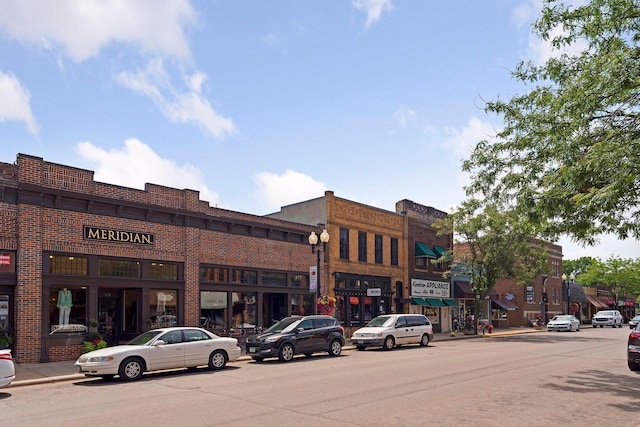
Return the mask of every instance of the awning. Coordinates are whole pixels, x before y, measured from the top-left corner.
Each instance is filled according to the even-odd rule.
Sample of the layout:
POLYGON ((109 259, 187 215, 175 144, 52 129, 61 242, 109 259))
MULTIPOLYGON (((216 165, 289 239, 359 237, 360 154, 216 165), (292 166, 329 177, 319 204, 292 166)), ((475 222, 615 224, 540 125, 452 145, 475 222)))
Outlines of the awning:
POLYGON ((446 252, 446 251, 443 247, 436 245, 433 246, 433 251, 437 256, 438 258, 443 256, 446 252))
POLYGON ((573 283, 569 283, 570 295, 568 299, 569 302, 584 303, 588 302, 583 286, 581 284, 573 283))
POLYGON ((441 299, 427 298, 425 298, 425 299, 429 306, 436 307, 443 307, 447 306, 441 299))
POLYGON ((425 244, 421 242, 416 242, 415 245, 415 256, 418 257, 438 258, 430 248, 425 244))
POLYGON ((451 299, 442 299, 443 302, 448 306, 454 307, 458 306, 457 302, 455 300, 451 299))
POLYGON ((427 306, 429 305, 424 298, 411 298, 411 300, 412 304, 419 305, 427 306))
POLYGON ((590 295, 586 295, 587 300, 596 308, 598 309, 607 307, 607 305, 595 297, 590 295))
POLYGON ((628 307, 632 307, 636 304, 632 301, 626 301, 625 300, 624 305, 628 307))
POLYGON ((609 300, 606 300, 603 302, 609 306, 611 306, 615 305, 615 301, 611 299, 607 299, 609 300))
POLYGON ((501 300, 491 300, 491 304, 493 309, 506 310, 516 310, 519 308, 511 303, 512 302, 501 300))
POLYGON ((461 281, 454 281, 454 298, 470 299, 474 299, 474 295, 473 291, 469 282, 461 281))
POLYGON ((353 305, 358 305, 359 303, 359 297, 353 296, 352 295, 349 299, 350 304, 353 305))

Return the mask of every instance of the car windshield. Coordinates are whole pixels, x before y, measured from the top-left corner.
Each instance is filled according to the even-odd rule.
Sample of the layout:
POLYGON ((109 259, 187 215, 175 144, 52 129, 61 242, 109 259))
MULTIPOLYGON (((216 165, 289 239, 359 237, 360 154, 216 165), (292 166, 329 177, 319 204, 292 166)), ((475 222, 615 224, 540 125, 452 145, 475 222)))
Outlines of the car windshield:
POLYGON ((573 316, 567 315, 557 315, 552 318, 552 321, 564 321, 571 320, 571 317, 573 316))
POLYGON ((149 331, 142 333, 144 334, 139 335, 130 341, 129 340, 128 345, 145 345, 155 337, 161 333, 163 332, 159 330, 151 330, 149 331))
POLYGON ((614 314, 614 312, 610 311, 601 311, 596 313, 596 316, 613 316, 614 314))
POLYGON ((374 327, 391 326, 395 323, 395 319, 389 316, 378 316, 370 321, 369 323, 364 326, 367 327, 374 327))
POLYGON ((268 333, 274 333, 289 332, 295 329, 296 325, 302 320, 298 317, 290 317, 281 320, 268 328, 266 331, 268 333))

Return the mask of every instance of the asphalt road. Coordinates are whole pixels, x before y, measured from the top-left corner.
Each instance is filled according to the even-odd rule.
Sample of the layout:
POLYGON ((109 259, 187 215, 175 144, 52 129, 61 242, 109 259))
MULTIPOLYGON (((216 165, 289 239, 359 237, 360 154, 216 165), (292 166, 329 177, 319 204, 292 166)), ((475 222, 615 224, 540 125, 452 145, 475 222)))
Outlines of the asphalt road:
POLYGON ((638 399, 640 392, 640 374, 629 371, 626 364, 625 347, 629 329, 587 329, 572 333, 554 333, 544 332, 496 338, 434 342, 428 348, 406 347, 387 352, 381 350, 349 351, 336 359, 321 353, 309 359, 301 358, 285 364, 275 361, 234 363, 222 371, 171 372, 147 375, 141 381, 130 383, 89 379, 8 389, 0 394, 1 425, 24 426, 165 426, 174 425, 203 426, 450 426, 574 426, 597 425, 640 426, 638 399))

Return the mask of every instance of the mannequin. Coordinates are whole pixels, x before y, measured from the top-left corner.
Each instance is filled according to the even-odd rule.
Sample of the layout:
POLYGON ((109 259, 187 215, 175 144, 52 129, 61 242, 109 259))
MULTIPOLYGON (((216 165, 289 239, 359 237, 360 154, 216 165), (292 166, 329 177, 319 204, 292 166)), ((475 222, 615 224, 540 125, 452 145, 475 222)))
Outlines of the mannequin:
POLYGON ((66 287, 59 291, 58 295, 57 306, 59 310, 59 325, 68 325, 70 312, 72 305, 72 293, 66 287))

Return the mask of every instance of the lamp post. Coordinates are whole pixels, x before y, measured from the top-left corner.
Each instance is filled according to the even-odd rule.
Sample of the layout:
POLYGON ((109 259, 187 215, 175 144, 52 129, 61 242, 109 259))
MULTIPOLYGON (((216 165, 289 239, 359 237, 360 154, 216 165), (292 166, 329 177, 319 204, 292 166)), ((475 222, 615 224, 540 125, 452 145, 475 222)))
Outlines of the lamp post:
POLYGON ((543 278, 543 280, 542 284, 541 313, 541 317, 544 324, 546 325, 547 321, 546 316, 547 316, 546 312, 548 300, 548 298, 546 290, 546 285, 548 277, 545 275, 541 277, 543 278))
MULTIPOLYGON (((309 244, 311 245, 312 253, 317 253, 317 276, 316 295, 318 299, 321 295, 320 276, 320 258, 321 248, 317 247, 318 243, 318 237, 315 232, 312 231, 308 238, 309 244)), ((319 239, 322 244, 322 252, 326 252, 326 245, 329 240, 330 236, 326 229, 323 229, 319 239)))
POLYGON ((566 305, 566 313, 564 314, 569 314, 569 285, 567 281, 567 276, 563 272, 562 277, 563 290, 564 296, 567 302, 566 305))

